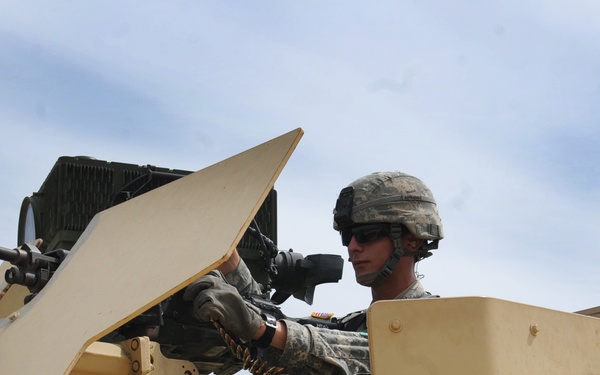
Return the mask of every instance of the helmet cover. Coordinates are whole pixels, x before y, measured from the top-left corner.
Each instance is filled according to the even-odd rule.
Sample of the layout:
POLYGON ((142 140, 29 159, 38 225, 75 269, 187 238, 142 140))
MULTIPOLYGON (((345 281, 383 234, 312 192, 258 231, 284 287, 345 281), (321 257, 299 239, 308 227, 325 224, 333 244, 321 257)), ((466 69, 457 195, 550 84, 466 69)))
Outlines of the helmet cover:
POLYGON ((443 229, 436 202, 432 192, 420 179, 401 172, 375 172, 354 181, 340 193, 334 212, 334 229, 339 230, 352 225, 362 223, 380 223, 403 224, 415 237, 426 240, 439 240, 443 238, 443 229))

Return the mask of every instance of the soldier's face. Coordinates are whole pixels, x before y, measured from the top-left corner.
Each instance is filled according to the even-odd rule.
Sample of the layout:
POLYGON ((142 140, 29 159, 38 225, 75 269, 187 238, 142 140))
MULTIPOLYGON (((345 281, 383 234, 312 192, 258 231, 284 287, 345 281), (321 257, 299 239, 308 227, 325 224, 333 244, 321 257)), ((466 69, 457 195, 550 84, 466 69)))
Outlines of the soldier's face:
POLYGON ((353 266, 355 271, 356 277, 358 277, 374 273, 381 270, 393 252, 393 247, 392 240, 388 237, 383 237, 367 242, 360 242, 353 236, 348 245, 349 259, 353 266))

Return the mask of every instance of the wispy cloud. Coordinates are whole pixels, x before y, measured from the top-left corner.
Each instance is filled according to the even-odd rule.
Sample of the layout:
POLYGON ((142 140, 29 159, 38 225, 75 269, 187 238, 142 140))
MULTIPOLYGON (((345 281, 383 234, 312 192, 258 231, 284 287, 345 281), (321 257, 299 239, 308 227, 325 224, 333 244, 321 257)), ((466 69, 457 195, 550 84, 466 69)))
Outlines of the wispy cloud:
MULTIPOLYGON (((1 150, 0 171, 5 178, 0 187, 0 244, 14 246, 20 198, 37 190, 58 156, 87 155, 109 160, 196 170, 300 126, 307 132, 276 185, 279 191, 280 246, 304 252, 345 252, 331 226, 331 211, 339 190, 355 178, 376 170, 401 170, 421 177, 436 194, 447 232, 436 255, 419 266, 429 290, 444 295, 484 294, 567 310, 578 310, 598 304, 597 248, 599 150, 599 30, 592 3, 548 4, 536 1, 499 4, 382 2, 378 8, 357 3, 344 4, 298 3, 230 5, 183 2, 161 4, 106 2, 99 7, 75 1, 67 6, 41 3, 12 3, 0 12, 0 81, 0 128, 4 143, 17 148, 1 150)), ((336 303, 337 314, 364 307, 369 301, 368 290, 356 286, 349 266, 342 285, 318 287, 314 308, 290 304, 290 315, 313 309, 327 311, 340 287, 366 297, 336 303)))

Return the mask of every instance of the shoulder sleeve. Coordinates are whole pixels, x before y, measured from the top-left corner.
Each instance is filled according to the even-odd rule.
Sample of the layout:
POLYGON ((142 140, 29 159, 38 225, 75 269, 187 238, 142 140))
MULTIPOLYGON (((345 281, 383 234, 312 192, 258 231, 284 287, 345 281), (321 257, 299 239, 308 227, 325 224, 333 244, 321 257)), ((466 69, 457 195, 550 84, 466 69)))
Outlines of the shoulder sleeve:
POLYGON ((324 328, 318 328, 311 325, 304 325, 288 320, 284 320, 287 327, 287 339, 284 351, 280 353, 278 362, 280 366, 285 367, 290 374, 317 374, 321 375, 332 374, 370 374, 368 339, 366 333, 340 331, 324 328))
POLYGON ((228 283, 234 286, 238 291, 242 295, 247 293, 262 294, 262 289, 261 284, 257 283, 253 278, 251 273, 243 259, 241 259, 237 267, 227 275, 225 277, 228 283))

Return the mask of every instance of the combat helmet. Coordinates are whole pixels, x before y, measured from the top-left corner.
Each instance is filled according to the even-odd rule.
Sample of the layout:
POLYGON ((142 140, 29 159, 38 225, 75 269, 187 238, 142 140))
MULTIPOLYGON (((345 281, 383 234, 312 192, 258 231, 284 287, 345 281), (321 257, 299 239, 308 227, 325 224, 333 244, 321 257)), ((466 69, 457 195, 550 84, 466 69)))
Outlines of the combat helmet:
POLYGON ((376 172, 358 179, 343 189, 340 193, 334 211, 334 229, 341 232, 358 224, 380 224, 384 223, 390 225, 390 236, 394 245, 394 251, 381 271, 357 281, 364 285, 374 285, 391 274, 401 256, 414 256, 418 261, 431 255, 430 250, 438 248, 438 243, 443 237, 443 229, 434 196, 428 187, 418 178, 401 172, 376 172), (425 240, 422 247, 415 252, 409 252, 402 248, 400 238, 404 227, 417 238, 425 240))

